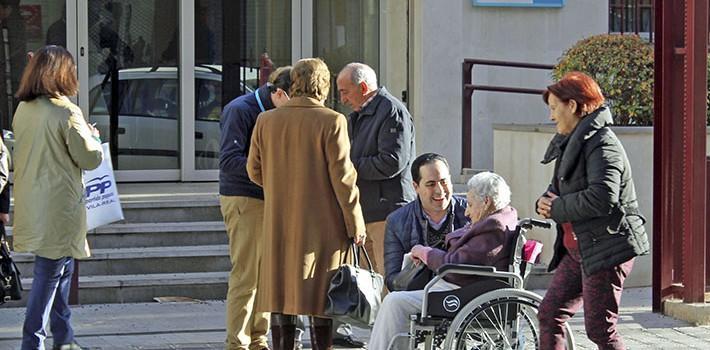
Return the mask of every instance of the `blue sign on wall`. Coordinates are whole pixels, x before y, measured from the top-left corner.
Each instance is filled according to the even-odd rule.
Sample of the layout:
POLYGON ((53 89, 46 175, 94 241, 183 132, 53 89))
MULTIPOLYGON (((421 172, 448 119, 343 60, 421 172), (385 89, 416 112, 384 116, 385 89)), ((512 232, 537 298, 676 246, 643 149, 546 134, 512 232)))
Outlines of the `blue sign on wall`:
POLYGON ((474 6, 504 7, 563 7, 566 0, 472 0, 474 6))

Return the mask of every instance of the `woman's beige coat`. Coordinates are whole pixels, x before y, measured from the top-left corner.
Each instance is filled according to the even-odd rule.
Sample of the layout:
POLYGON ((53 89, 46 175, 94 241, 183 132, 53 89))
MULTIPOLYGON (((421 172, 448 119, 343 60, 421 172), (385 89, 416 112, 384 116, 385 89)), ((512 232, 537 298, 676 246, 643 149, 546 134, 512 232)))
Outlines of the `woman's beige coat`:
POLYGON ((90 255, 86 237, 86 212, 84 200, 84 186, 82 182, 82 169, 94 169, 102 162, 102 149, 100 143, 93 138, 80 109, 66 98, 53 98, 41 97, 28 102, 20 102, 12 121, 15 138, 13 159, 14 169, 14 216, 13 220, 14 250, 24 252, 31 252, 39 256, 50 259, 65 257, 84 258, 90 255))
POLYGON ((291 314, 323 316, 327 289, 332 276, 342 262, 351 237, 366 232, 359 201, 359 192, 356 186, 356 172, 349 158, 350 148, 346 120, 343 115, 325 107, 315 99, 304 97, 294 97, 284 106, 260 114, 253 131, 247 167, 250 179, 264 188, 265 197, 264 228, 265 241, 261 264, 257 303, 257 310, 291 314))

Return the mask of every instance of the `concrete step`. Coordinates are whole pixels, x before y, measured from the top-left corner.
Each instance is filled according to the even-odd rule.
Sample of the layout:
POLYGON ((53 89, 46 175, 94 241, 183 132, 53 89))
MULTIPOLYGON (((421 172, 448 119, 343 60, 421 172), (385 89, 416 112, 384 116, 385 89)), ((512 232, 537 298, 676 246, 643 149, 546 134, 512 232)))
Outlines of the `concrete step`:
POLYGON ((146 223, 169 222, 217 221, 223 221, 219 206, 219 198, 211 198, 192 200, 151 200, 143 201, 137 200, 122 202, 124 217, 123 223, 146 223))
MULTIPOLYGON (((79 270, 80 276, 156 274, 161 273, 207 272, 220 271, 228 271, 232 268, 229 256, 229 250, 227 245, 203 245, 197 246, 138 247, 128 248, 94 249, 90 258, 79 261, 79 270)), ((14 259, 23 277, 33 277, 33 269, 34 255, 26 253, 15 253, 14 259)))
MULTIPOLYGON (((228 239, 223 221, 201 221, 197 222, 134 223, 122 223, 103 226, 88 232, 87 238, 92 249, 142 247, 184 246, 191 245, 207 245, 228 244, 228 239)), ((8 239, 12 245, 12 227, 7 227, 8 239)))
POLYGON ((88 236, 89 244, 92 249, 138 247, 184 246, 193 245, 205 245, 228 244, 228 239, 223 221, 178 222, 148 223, 126 223, 103 226, 89 232, 88 236))
MULTIPOLYGON (((153 298, 171 296, 187 297, 202 300, 223 300, 226 296, 229 272, 193 272, 189 273, 157 274, 98 276, 79 276, 79 304, 128 303, 153 301, 153 298)), ((26 305, 27 300, 32 284, 32 278, 21 278, 24 288, 22 300, 7 303, 2 307, 18 307, 26 305)))

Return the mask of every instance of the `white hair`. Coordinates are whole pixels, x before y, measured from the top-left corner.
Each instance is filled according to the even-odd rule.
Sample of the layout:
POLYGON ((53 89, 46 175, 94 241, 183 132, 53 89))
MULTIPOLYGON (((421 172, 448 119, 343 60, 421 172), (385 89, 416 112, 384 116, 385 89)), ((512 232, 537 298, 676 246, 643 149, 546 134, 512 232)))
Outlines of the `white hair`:
POLYGON ((494 206, 494 210, 499 210, 510 204, 511 191, 505 180, 500 175, 490 172, 482 172, 471 177, 467 183, 468 191, 478 199, 483 200, 487 197, 491 198, 494 206))
POLYGON ((356 85, 360 84, 361 82, 365 82, 370 91, 377 90, 377 77, 375 71, 369 66, 362 63, 354 62, 346 65, 343 69, 343 71, 349 71, 351 80, 356 85))

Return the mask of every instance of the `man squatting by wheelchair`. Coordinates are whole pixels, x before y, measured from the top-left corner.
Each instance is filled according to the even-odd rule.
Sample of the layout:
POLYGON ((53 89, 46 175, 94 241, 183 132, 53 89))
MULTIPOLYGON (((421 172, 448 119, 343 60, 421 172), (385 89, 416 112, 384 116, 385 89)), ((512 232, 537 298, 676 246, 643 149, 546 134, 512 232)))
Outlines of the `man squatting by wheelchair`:
POLYGON ((549 271, 556 270, 552 281, 539 309, 540 349, 565 349, 564 325, 583 304, 587 337, 601 349, 626 349, 617 329, 618 313, 624 281, 631 271, 635 256, 648 254, 649 248, 648 238, 643 226, 645 220, 639 212, 635 189, 628 158, 620 142, 609 126, 613 121, 609 108, 603 105, 604 98, 598 85, 591 77, 579 72, 570 72, 555 84, 548 86, 542 97, 550 109, 550 119, 556 123, 557 134, 552 140, 544 157, 543 164, 555 160, 553 177, 548 189, 537 201, 537 214, 557 222, 557 235, 549 271))
MULTIPOLYGON (((399 272, 404 252, 411 252, 412 258, 434 271, 444 264, 470 264, 494 266, 502 270, 507 270, 512 239, 517 223, 517 211, 509 205, 511 192, 503 178, 496 174, 488 172, 479 173, 468 181, 467 201, 453 197, 447 161, 441 156, 430 153, 417 157, 412 167, 415 188, 419 196, 417 200, 398 210, 387 218, 386 253, 387 284, 392 292, 386 296, 376 318, 369 343, 369 349, 408 349, 409 315, 419 313, 424 295, 423 286, 407 286, 406 290, 399 290, 394 282, 399 272), (431 218, 437 211, 446 214, 438 219, 439 224, 449 221, 449 227, 455 227, 454 231, 444 235, 436 236, 438 230, 433 227, 438 222, 431 218), (460 216, 462 209, 470 222, 466 223, 465 218, 460 216), (432 243, 432 234, 442 241, 432 243), (439 208, 431 205, 438 202, 439 208)), ((475 281, 478 277, 450 275, 435 285, 430 291, 452 290, 475 281)))

